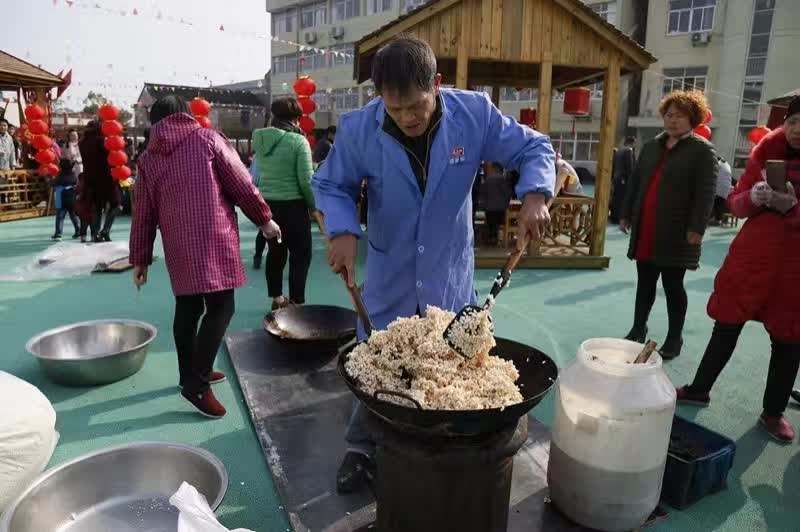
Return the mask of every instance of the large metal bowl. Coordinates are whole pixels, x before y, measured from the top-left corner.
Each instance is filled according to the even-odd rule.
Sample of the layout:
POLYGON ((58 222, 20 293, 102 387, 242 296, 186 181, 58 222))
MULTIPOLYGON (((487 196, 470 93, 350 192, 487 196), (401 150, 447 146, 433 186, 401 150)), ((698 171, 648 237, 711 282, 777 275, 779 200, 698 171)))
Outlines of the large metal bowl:
POLYGON ((64 326, 41 333, 28 341, 26 348, 38 361, 41 367, 50 379, 58 383, 69 385, 97 385, 115 382, 134 374, 143 366, 149 346, 157 335, 157 329, 152 325, 138 321, 118 319, 83 322, 64 326))
POLYGON ((10 505, 0 519, 0 532, 125 532, 142 531, 177 532, 178 511, 167 501, 185 480, 204 495, 212 509, 216 509, 223 499, 228 485, 227 471, 221 461, 205 450, 182 444, 156 442, 140 442, 102 450, 85 455, 43 474, 10 505))

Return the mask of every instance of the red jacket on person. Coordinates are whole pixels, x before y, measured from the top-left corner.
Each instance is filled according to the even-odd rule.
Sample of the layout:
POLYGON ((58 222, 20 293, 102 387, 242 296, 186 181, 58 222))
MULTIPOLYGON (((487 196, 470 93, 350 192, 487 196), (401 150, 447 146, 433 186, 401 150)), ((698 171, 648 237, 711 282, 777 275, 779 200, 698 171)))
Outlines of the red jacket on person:
POLYGON ((762 322, 773 337, 783 342, 800 342, 800 206, 796 206, 784 215, 752 204, 749 193, 756 183, 765 180, 765 164, 767 160, 787 160, 787 178, 792 182, 796 193, 800 192, 800 152, 791 148, 786 139, 783 128, 778 128, 766 136, 751 152, 745 172, 728 198, 728 205, 734 216, 748 219, 730 246, 729 252, 715 280, 714 290, 708 303, 707 312, 712 318, 725 324, 737 324, 752 320, 762 322))

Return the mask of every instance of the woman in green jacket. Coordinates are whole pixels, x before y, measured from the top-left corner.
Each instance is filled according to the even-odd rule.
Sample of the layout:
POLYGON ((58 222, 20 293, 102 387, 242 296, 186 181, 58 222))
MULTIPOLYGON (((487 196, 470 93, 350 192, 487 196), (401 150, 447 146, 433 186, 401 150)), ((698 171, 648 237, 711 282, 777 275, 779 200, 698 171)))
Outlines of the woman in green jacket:
MULTIPOLYGON (((310 180, 313 172, 310 146, 298 126, 303 111, 295 98, 282 98, 272 102, 270 126, 253 132, 252 143, 259 177, 259 189, 269 202, 274 219, 282 229, 282 240, 273 239, 268 241, 269 246, 266 262, 266 279, 273 310, 286 306, 291 303, 301 304, 305 303, 305 287, 312 254, 311 228, 309 212, 315 209, 310 180), (287 257, 289 261, 289 299, 283 295, 282 279, 287 257)), ((256 240, 254 268, 259 270, 266 239, 260 232, 256 240)))

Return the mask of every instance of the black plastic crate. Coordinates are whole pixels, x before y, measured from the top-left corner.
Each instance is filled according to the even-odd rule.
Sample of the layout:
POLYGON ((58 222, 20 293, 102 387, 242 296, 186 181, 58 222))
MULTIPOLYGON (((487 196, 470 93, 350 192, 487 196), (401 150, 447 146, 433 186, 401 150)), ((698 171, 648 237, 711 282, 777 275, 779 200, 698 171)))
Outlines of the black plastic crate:
POLYGON ((692 422, 676 416, 674 418, 661 495, 662 501, 677 509, 687 508, 705 496, 718 492, 726 487, 727 476, 733 464, 736 444, 732 440, 692 422))

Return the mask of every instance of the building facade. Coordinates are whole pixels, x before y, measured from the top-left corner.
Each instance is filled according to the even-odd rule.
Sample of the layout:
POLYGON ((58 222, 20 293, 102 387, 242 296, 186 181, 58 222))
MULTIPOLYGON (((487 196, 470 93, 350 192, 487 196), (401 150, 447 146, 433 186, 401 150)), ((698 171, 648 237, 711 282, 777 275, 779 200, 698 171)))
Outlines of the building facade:
POLYGON ((751 148, 746 134, 757 124, 765 125, 769 112, 766 101, 799 87, 797 52, 800 48, 800 3, 795 0, 671 0, 667 1, 650 1, 648 6, 646 46, 659 60, 645 74, 642 84, 640 114, 628 117, 628 125, 636 129, 642 139, 650 138, 662 129, 657 108, 663 95, 676 88, 696 88, 706 91, 713 112, 712 139, 719 154, 730 161, 735 170, 742 171, 751 148))

